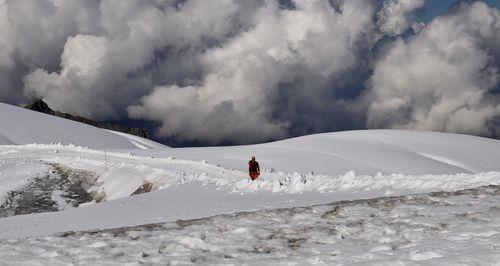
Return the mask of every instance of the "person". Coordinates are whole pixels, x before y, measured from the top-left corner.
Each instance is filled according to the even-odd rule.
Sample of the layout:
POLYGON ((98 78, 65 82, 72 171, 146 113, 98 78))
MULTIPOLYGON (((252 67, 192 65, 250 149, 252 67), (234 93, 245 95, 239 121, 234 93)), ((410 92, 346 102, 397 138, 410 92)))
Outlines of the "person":
POLYGON ((255 156, 252 156, 252 159, 248 162, 249 168, 249 175, 252 180, 256 180, 259 177, 260 173, 260 168, 258 163, 255 159, 255 156))

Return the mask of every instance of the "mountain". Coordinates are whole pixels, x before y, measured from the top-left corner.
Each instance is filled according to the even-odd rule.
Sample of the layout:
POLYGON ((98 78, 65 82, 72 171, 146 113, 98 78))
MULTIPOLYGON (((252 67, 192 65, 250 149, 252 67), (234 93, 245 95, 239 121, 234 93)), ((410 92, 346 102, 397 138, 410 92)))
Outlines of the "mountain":
POLYGON ((0 103, 0 145, 23 145, 35 143, 43 144, 60 143, 66 145, 70 144, 80 146, 104 150, 109 149, 137 149, 160 148, 167 146, 143 138, 124 133, 99 128, 82 123, 43 113, 34 111, 11 105, 0 103))
POLYGON ((83 123, 97 127, 109 130, 121 132, 141 137, 147 139, 151 139, 151 134, 147 130, 140 128, 134 128, 122 125, 101 122, 92 120, 84 117, 78 116, 73 116, 73 115, 56 111, 50 108, 47 103, 40 99, 37 99, 23 107, 31 110, 68 119, 83 123))

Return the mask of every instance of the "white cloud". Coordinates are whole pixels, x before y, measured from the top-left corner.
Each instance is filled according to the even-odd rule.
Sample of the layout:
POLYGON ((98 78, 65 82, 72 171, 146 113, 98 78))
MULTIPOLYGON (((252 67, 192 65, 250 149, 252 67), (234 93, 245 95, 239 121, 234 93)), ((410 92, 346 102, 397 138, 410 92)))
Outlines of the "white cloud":
MULTIPOLYGON (((174 86, 157 87, 152 94, 143 98, 141 105, 130 107, 128 112, 134 117, 161 121, 164 125, 159 132, 165 136, 178 136, 182 139, 211 141, 216 143, 226 140, 235 140, 239 142, 257 141, 286 137, 289 124, 296 122, 282 119, 271 119, 274 105, 269 96, 277 93, 280 83, 304 80, 299 92, 293 94, 305 106, 320 100, 325 88, 316 85, 330 82, 346 71, 354 68, 359 60, 356 48, 358 42, 363 40, 372 30, 372 17, 375 11, 373 6, 367 6, 365 1, 347 1, 342 6, 342 13, 336 12, 327 1, 304 1, 295 1, 296 10, 280 9, 277 3, 270 1, 255 16, 255 26, 222 46, 207 50, 200 58, 205 76, 200 85, 181 88, 174 86)), ((294 109, 288 114, 291 119, 299 115, 300 109, 294 109)), ((279 98, 285 102, 292 99, 279 98)))
POLYGON ((488 123, 500 114, 499 98, 488 91, 499 85, 498 56, 491 53, 499 44, 495 39, 500 35, 500 12, 487 7, 484 3, 477 2, 473 4, 463 4, 450 14, 436 19, 417 35, 404 40, 400 39, 393 43, 386 53, 375 65, 374 74, 370 80, 368 127, 372 128, 387 127, 456 132, 489 135, 493 133, 488 123))
POLYGON ((109 40, 105 37, 99 37, 88 35, 78 35, 74 37, 69 37, 64 47, 64 51, 61 57, 61 69, 60 73, 48 73, 40 68, 24 78, 25 86, 24 93, 30 95, 37 97, 42 97, 50 103, 57 110, 65 110, 69 112, 86 116, 97 116, 98 114, 113 115, 113 111, 109 106, 107 102, 101 100, 99 96, 99 91, 94 90, 98 87, 97 81, 108 78, 104 76, 110 72, 105 69, 106 57, 109 53, 109 40))
POLYGON ((71 0, 0 0, 0 100, 16 104, 28 100, 28 96, 41 97, 57 110, 99 119, 146 119, 160 125, 158 133, 163 137, 211 143, 249 143, 308 133, 347 129, 388 127, 437 130, 492 135, 499 129, 498 97, 492 91, 499 90, 498 71, 500 54, 499 11, 481 2, 464 2, 428 24, 414 22, 414 13, 424 7, 424 0, 386 0, 381 6, 379 0, 294 0, 290 6, 279 4, 277 0, 240 1, 236 0, 71 0))
MULTIPOLYGON (((44 68, 39 68, 24 78, 25 84, 24 93, 28 95, 36 95, 43 98, 56 109, 75 114, 101 119, 119 116, 117 110, 122 112, 129 105, 146 93, 150 92, 155 85, 150 81, 153 70, 146 69, 155 59, 155 53, 164 49, 187 50, 186 59, 191 64, 190 58, 202 52, 207 38, 216 41, 224 40, 232 29, 233 25, 229 23, 232 16, 238 16, 244 7, 250 9, 251 5, 222 0, 209 2, 197 0, 184 3, 181 7, 160 3, 166 7, 161 9, 151 5, 146 1, 128 0, 103 0, 97 7, 100 18, 97 22, 97 29, 90 34, 80 34, 74 37, 69 36, 64 46, 64 50, 61 56, 60 71, 49 71, 44 68), (220 8, 208 12, 212 4, 220 8), (115 97, 118 92, 121 97, 115 97)), ((175 68, 179 65, 172 65, 167 68, 175 68)))
POLYGON ((389 35, 394 36, 399 35, 405 31, 409 28, 412 22, 411 17, 414 11, 422 8, 425 4, 425 0, 386 0, 383 4, 382 9, 377 13, 378 19, 377 24, 382 32, 389 35))

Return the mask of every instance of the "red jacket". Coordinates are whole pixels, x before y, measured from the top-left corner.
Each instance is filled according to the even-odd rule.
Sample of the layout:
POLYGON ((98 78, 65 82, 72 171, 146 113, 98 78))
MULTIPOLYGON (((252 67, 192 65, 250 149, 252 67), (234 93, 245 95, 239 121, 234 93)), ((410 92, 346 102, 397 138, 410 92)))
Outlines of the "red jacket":
POLYGON ((249 172, 252 173, 260 173, 260 169, 259 165, 257 161, 250 161, 248 162, 249 168, 249 172))

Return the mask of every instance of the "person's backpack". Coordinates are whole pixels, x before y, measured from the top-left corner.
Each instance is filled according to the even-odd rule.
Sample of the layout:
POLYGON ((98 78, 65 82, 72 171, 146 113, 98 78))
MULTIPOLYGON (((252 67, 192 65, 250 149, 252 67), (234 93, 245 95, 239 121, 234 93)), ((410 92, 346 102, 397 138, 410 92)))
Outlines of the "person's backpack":
POLYGON ((249 161, 249 171, 253 172, 257 172, 258 168, 259 170, 259 165, 257 161, 249 161))

